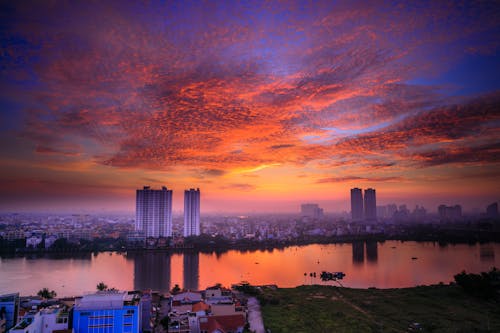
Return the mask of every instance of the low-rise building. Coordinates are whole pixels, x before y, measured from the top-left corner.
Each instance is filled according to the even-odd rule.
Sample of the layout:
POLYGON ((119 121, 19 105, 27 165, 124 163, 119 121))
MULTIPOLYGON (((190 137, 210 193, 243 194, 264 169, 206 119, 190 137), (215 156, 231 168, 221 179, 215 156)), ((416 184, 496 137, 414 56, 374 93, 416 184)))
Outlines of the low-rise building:
POLYGON ((5 321, 5 325, 4 323, 5 330, 8 330, 16 324, 18 320, 19 315, 20 301, 19 293, 13 293, 9 294, 0 295, 0 318, 3 318, 5 321))
POLYGON ((234 314, 236 315, 218 316, 204 316, 199 318, 199 325, 200 333, 223 333, 227 332, 238 333, 243 333, 246 321, 244 314, 234 314))
POLYGON ((100 292, 83 296, 81 299, 76 299, 73 314, 73 327, 74 333, 90 333, 94 332, 119 333, 135 333, 142 332, 142 325, 141 321, 142 315, 142 303, 139 295, 135 293, 106 291, 108 292, 100 292))
POLYGON ((39 311, 35 310, 31 311, 25 315, 21 321, 8 332, 10 333, 51 333, 59 331, 67 330, 69 325, 69 313, 66 308, 62 308, 56 306, 43 309, 39 311))

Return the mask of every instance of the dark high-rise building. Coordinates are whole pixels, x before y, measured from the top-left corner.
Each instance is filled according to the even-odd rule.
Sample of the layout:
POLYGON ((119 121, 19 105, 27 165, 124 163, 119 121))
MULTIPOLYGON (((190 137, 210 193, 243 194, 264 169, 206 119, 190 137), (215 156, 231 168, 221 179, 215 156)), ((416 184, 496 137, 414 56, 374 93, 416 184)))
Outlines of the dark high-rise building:
POLYGON ((376 193, 375 189, 370 188, 365 190, 364 195, 364 213, 365 220, 370 221, 375 221, 377 220, 376 199, 376 193))
POLYGON ((191 189, 189 190, 185 190, 184 203, 184 237, 192 236, 196 236, 200 235, 200 189, 191 189))
POLYGON ((168 190, 165 186, 160 190, 153 190, 148 186, 144 186, 143 190, 137 190, 136 197, 136 214, 135 229, 144 233, 145 237, 152 237, 156 238, 161 237, 172 237, 172 190, 168 190))
POLYGON ((362 221, 363 219, 363 199, 362 190, 358 188, 355 188, 351 189, 351 208, 352 220, 355 221, 362 221))

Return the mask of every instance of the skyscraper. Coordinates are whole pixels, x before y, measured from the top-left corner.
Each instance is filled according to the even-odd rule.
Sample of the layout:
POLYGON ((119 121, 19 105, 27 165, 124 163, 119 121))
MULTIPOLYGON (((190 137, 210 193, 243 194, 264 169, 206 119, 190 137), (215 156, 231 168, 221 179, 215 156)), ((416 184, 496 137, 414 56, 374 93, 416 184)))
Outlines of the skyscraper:
POLYGON ((375 221, 377 220, 376 199, 376 194, 375 189, 369 188, 370 189, 365 189, 364 196, 364 206, 365 220, 370 221, 375 221))
POLYGON ((152 237, 156 238, 161 237, 172 237, 172 190, 168 190, 165 186, 160 190, 153 190, 148 186, 144 186, 143 190, 137 190, 136 199, 136 216, 135 227, 136 231, 142 231, 146 237, 152 237))
POLYGON ((192 236, 196 236, 200 235, 200 192, 199 188, 195 189, 185 190, 184 201, 184 237, 192 236))
POLYGON ((352 220, 355 221, 359 221, 363 220, 363 199, 362 190, 358 188, 355 188, 351 189, 351 206, 352 220))

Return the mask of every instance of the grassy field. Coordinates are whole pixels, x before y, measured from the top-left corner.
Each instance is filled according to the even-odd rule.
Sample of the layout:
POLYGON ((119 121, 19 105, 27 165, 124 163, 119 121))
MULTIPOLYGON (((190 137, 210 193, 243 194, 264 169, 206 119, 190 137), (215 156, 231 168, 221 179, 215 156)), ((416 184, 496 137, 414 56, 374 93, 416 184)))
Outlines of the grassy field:
POLYGON ((425 332, 500 332, 500 303, 494 300, 487 300, 466 294, 460 287, 453 285, 440 285, 398 289, 354 289, 316 285, 285 289, 265 289, 260 297, 265 327, 271 329, 271 333, 300 332, 406 332, 412 331, 425 332), (411 329, 411 323, 420 323, 420 329, 411 329))

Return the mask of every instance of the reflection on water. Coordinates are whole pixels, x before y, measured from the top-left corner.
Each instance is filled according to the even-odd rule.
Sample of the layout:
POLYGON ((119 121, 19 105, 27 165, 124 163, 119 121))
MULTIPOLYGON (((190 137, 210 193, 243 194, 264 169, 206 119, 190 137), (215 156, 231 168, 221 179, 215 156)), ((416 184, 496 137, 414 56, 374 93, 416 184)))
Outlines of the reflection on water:
POLYGON ((161 252, 134 252, 136 253, 126 255, 129 258, 134 260, 134 289, 137 290, 151 289, 156 291, 167 292, 170 288, 170 281, 171 259, 169 253, 161 252))
POLYGON ((480 260, 483 261, 490 262, 495 260, 495 252, 494 247, 490 244, 481 244, 480 247, 480 260))
POLYGON ((52 257, 0 257, 0 293, 19 292, 23 295, 33 295, 43 287, 54 290, 61 296, 72 296, 95 290, 96 284, 102 281, 109 286, 122 290, 151 289, 166 292, 176 283, 183 288, 195 290, 219 283, 227 286, 244 280, 256 285, 275 284, 281 287, 292 287, 306 283, 322 283, 319 278, 310 278, 309 273, 341 271, 347 275, 341 282, 345 287, 362 288, 372 287, 383 288, 396 288, 452 281, 454 275, 464 270, 474 273, 490 270, 492 266, 500 267, 500 256, 495 256, 500 250, 500 244, 496 243, 467 245, 463 244, 443 246, 430 242, 425 243, 389 241, 381 243, 360 241, 355 243, 293 246, 277 250, 228 251, 217 253, 130 252, 125 255, 115 252, 56 258, 52 257))
POLYGON ((363 264, 365 256, 365 243, 366 245, 366 258, 369 263, 377 263, 378 257, 378 241, 369 241, 363 242, 365 241, 356 241, 352 243, 352 258, 353 264, 358 265, 363 264))
POLYGON ((353 264, 358 265, 363 263, 364 261, 364 242, 362 241, 352 242, 352 256, 353 264))
POLYGON ((367 241, 366 244, 366 248, 367 258, 368 262, 372 263, 376 263, 378 259, 378 242, 376 241, 367 241))
POLYGON ((187 290, 198 290, 199 286, 199 252, 185 252, 183 258, 183 288, 187 290))

